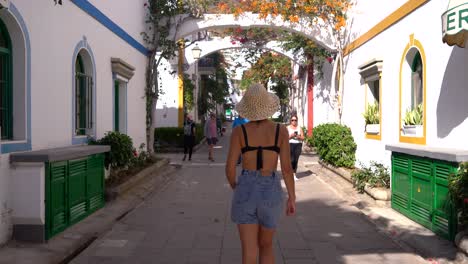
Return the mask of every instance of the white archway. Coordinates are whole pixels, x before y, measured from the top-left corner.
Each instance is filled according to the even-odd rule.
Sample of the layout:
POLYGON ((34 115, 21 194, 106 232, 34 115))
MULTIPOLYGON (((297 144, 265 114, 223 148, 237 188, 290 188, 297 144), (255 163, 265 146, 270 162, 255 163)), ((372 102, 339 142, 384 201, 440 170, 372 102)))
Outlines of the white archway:
MULTIPOLYGON (((197 45, 201 48, 202 52, 201 58, 218 51, 230 49, 258 49, 272 51, 283 55, 287 57, 291 60, 300 65, 304 65, 306 61, 302 53, 292 53, 294 52, 284 50, 281 46, 281 42, 275 41, 271 41, 263 46, 257 46, 246 44, 242 44, 238 41, 233 44, 231 39, 228 37, 224 38, 218 38, 213 40, 197 41, 197 45)), ((193 48, 193 46, 188 46, 185 51, 185 62, 190 65, 196 62, 191 51, 193 48)))
POLYGON ((278 16, 274 18, 270 17, 264 19, 260 18, 258 14, 246 13, 237 18, 231 14, 206 14, 201 18, 192 18, 182 14, 176 21, 182 21, 177 27, 171 29, 171 36, 175 39, 180 39, 194 34, 200 31, 206 31, 216 29, 239 27, 244 28, 260 27, 275 28, 285 30, 303 35, 317 43, 318 45, 331 51, 336 51, 337 49, 336 41, 331 33, 332 31, 329 26, 319 19, 317 23, 311 26, 309 23, 304 22, 292 23, 288 21, 283 21, 281 17, 278 16))

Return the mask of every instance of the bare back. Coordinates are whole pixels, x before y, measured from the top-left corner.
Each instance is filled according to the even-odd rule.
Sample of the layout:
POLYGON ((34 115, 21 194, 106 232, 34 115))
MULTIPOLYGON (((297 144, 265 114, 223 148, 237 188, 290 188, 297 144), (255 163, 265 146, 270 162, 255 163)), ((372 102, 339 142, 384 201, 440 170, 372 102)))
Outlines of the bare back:
MULTIPOLYGON (((272 172, 276 170, 278 163, 278 156, 280 157, 283 173, 285 169, 288 174, 290 166, 289 138, 286 126, 280 125, 277 147, 278 146, 280 150, 279 155, 277 152, 269 150, 263 150, 263 168, 261 169, 262 175, 271 175, 272 172)), ((256 147, 260 146, 265 147, 275 146, 275 137, 277 124, 268 120, 264 120, 259 122, 253 121, 244 125, 248 139, 248 145, 251 147, 256 147)), ((227 163, 235 162, 243 147, 247 147, 242 129, 240 126, 234 129, 232 134, 230 150, 227 163)), ((257 170, 257 150, 253 151, 248 151, 242 154, 242 168, 249 170, 257 170)))

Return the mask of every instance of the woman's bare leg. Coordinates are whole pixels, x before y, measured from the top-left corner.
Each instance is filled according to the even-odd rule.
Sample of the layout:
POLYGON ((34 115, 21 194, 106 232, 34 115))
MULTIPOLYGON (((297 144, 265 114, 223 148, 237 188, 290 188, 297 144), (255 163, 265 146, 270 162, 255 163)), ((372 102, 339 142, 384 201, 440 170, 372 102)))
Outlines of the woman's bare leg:
POLYGON ((258 235, 258 242, 260 254, 260 264, 273 264, 274 262, 273 238, 274 237, 275 229, 271 229, 260 226, 259 232, 258 235))
POLYGON ((242 264, 256 264, 257 262, 258 248, 259 224, 239 224, 238 227, 242 248, 242 264))

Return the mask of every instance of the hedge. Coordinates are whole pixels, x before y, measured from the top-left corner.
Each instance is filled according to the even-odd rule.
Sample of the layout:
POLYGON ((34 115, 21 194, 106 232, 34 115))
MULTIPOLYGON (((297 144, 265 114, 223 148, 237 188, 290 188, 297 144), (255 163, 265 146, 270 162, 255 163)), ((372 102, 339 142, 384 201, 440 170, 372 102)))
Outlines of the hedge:
MULTIPOLYGON (((183 148, 184 134, 183 127, 161 127, 155 129, 154 134, 155 132, 155 149, 166 148, 183 148)), ((199 143, 203 139, 204 135, 203 127, 199 124, 196 124, 195 133, 195 145, 199 143)))
POLYGON ((321 159, 330 164, 339 167, 346 167, 353 168, 356 160, 355 155, 357 147, 349 127, 338 124, 330 123, 320 125, 314 128, 313 139, 313 144, 316 148, 321 159))

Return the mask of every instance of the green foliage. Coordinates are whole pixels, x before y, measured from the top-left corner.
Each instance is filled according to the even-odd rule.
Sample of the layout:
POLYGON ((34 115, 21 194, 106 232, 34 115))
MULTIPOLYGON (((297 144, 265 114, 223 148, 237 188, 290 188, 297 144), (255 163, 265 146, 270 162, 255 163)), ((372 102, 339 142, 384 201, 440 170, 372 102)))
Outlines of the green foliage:
POLYGON ((314 128, 313 140, 313 144, 317 149, 319 156, 326 162, 338 167, 353 167, 355 163, 355 154, 357 146, 355 142, 349 127, 332 123, 322 124, 314 128))
POLYGON ((374 161, 370 161, 370 166, 366 166, 361 164, 361 169, 356 170, 353 172, 351 177, 353 182, 354 187, 362 194, 366 185, 367 185, 371 188, 379 187, 390 188, 390 174, 388 168, 382 164, 374 161))
POLYGON ((131 167, 134 168, 141 168, 146 166, 147 164, 152 162, 155 161, 151 155, 146 151, 145 152, 146 147, 144 143, 143 142, 140 146, 138 151, 134 150, 133 153, 133 157, 131 161, 131 167))
POLYGON ((305 144, 310 147, 315 147, 314 142, 314 140, 313 135, 309 135, 308 132, 308 131, 307 127, 302 127, 302 128, 304 135, 305 138, 304 139, 305 144))
POLYGON ((460 230, 468 228, 468 164, 467 162, 461 163, 458 172, 455 174, 450 175, 449 180, 449 193, 455 207, 459 216, 460 230))
POLYGON ((187 74, 184 74, 183 86, 184 106, 186 111, 188 112, 192 111, 192 110, 194 106, 194 96, 193 92, 195 88, 195 86, 192 81, 187 74))
POLYGON ((307 58, 307 64, 313 63, 318 73, 319 79, 323 78, 323 72, 322 67, 326 59, 331 58, 332 54, 327 50, 319 46, 312 40, 302 35, 287 32, 282 34, 282 47, 286 50, 291 52, 296 53, 302 50, 305 58, 307 58))
MULTIPOLYGON (((155 149, 174 148, 182 148, 184 141, 184 132, 182 127, 161 127, 155 129, 154 134, 155 132, 155 149)), ((195 124, 195 144, 198 144, 204 137, 203 133, 203 129, 201 124, 195 124)))
POLYGON ((415 109, 408 109, 405 114, 404 120, 403 121, 405 125, 423 125, 423 108, 422 104, 418 104, 415 109))
POLYGON ((245 89, 249 86, 244 85, 249 85, 253 83, 262 83, 265 87, 270 79, 274 82, 278 82, 280 80, 291 78, 292 73, 290 61, 286 56, 280 55, 270 52, 266 52, 261 55, 256 61, 251 68, 246 71, 244 71, 241 84, 241 89, 245 89))
POLYGON ((379 124, 380 120, 379 111, 379 104, 376 102, 373 103, 375 104, 368 104, 364 113, 363 114, 364 119, 366 124, 379 124))
POLYGON ((106 169, 110 167, 114 169, 125 168, 131 165, 134 154, 133 142, 131 138, 127 135, 115 131, 111 131, 106 133, 104 137, 98 140, 91 140, 89 144, 92 145, 109 145, 111 149, 110 152, 106 153, 105 162, 106 169))
POLYGON ((280 113, 281 121, 284 121, 282 117, 287 116, 288 112, 287 114, 289 103, 289 94, 290 84, 286 78, 273 78, 274 83, 271 87, 272 92, 273 92, 279 97, 280 103, 280 113))

